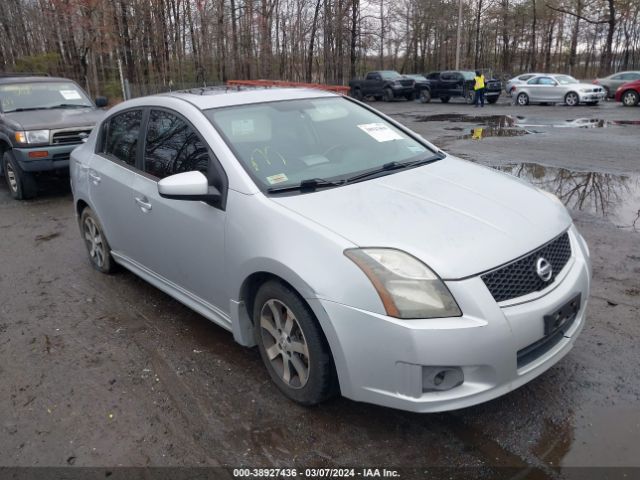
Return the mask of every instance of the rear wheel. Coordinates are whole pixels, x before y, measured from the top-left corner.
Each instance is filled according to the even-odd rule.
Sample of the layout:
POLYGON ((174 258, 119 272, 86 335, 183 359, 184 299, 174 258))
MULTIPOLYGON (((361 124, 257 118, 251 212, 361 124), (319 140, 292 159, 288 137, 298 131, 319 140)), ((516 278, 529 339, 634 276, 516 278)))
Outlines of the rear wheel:
POLYGON ((442 96, 444 97, 440 97, 441 102, 444 103, 448 103, 450 99, 450 97, 448 96, 442 96))
POLYGON ((629 91, 624 92, 622 96, 622 102, 624 106, 633 106, 637 105, 640 101, 640 95, 638 92, 631 90, 627 90, 629 91))
POLYGON ((464 96, 467 104, 473 104, 475 99, 475 92, 473 91, 468 91, 464 96))
POLYGON ((516 99, 517 100, 517 104, 521 106, 525 106, 529 104, 529 98, 527 94, 523 92, 519 94, 518 95, 516 99))
POLYGON ((392 89, 390 88, 385 88, 384 91, 383 100, 386 102, 391 102, 393 99, 394 98, 392 89))
POLYGON ((91 208, 87 207, 81 212, 80 223, 81 232, 83 236, 91 264, 97 270, 106 274, 112 273, 115 269, 115 263, 111 255, 111 250, 101 225, 91 208))
POLYGON ((4 153, 2 160, 4 176, 11 195, 14 199, 23 200, 35 197, 37 193, 37 185, 34 176, 30 172, 26 172, 21 169, 12 152, 8 151, 4 153))
POLYGON ((298 294, 289 287, 278 281, 269 281, 259 288, 255 298, 253 311, 254 333, 262 359, 272 380, 281 391, 289 398, 304 405, 313 405, 329 399, 337 393, 337 382, 329 347, 314 315, 298 294))
POLYGON ((431 95, 430 90, 426 89, 424 89, 420 91, 420 102, 423 103, 429 103, 431 100, 431 95))
POLYGON ((570 92, 566 94, 565 99, 565 104, 569 106, 578 106, 579 104, 579 98, 576 92, 570 92))

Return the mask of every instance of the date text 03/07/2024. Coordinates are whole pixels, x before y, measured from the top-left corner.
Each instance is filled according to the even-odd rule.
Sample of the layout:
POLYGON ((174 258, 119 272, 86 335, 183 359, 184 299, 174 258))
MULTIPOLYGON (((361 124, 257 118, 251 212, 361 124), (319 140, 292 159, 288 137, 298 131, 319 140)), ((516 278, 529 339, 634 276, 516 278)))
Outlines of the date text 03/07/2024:
POLYGON ((287 477, 294 478, 298 477, 303 478, 353 478, 357 477, 368 478, 400 478, 401 476, 397 470, 382 468, 361 468, 357 469, 353 468, 308 468, 304 469, 290 468, 242 468, 233 470, 233 478, 280 478, 287 477))

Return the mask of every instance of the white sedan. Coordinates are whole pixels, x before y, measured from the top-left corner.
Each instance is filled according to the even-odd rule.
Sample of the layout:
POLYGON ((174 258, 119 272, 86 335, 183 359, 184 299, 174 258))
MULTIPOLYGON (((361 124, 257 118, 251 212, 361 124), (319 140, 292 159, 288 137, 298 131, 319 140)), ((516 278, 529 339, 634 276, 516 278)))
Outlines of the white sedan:
POLYGON ((533 77, 523 84, 514 86, 512 90, 512 94, 515 98, 517 105, 523 106, 533 103, 563 103, 569 106, 576 106, 583 102, 589 105, 595 105, 600 101, 604 100, 606 96, 606 92, 603 87, 592 84, 582 83, 568 75, 545 74, 533 77))

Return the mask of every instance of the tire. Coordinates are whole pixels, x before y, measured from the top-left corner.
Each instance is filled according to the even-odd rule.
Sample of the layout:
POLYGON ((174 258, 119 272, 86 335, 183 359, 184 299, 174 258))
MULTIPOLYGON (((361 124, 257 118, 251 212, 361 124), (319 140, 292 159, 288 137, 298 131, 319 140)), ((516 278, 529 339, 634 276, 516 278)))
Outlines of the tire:
POLYGON ((385 88, 384 90, 383 101, 387 102, 391 102, 394 99, 393 92, 390 88, 385 88))
POLYGON ((37 193, 37 184, 32 173, 23 171, 16 160, 13 152, 9 150, 5 152, 2 159, 4 176, 10 193, 13 198, 17 200, 23 200, 35 197, 37 193))
POLYGON ((360 101, 363 101, 364 97, 360 88, 355 88, 352 93, 352 97, 360 101))
POLYGON ((444 103, 448 103, 450 99, 450 97, 448 96, 442 96, 444 97, 440 97, 441 102, 444 103))
POLYGON ((622 104, 625 106, 637 106, 640 101, 640 94, 637 92, 633 90, 628 90, 623 93, 621 97, 622 104))
POLYGON ((415 92, 405 95, 406 100, 409 101, 414 101, 416 97, 415 92))
POLYGON ((496 104, 499 98, 498 96, 495 97, 491 97, 487 98, 487 102, 490 104, 496 104))
POLYGON ((474 103, 475 97, 475 92, 473 91, 469 91, 463 95, 467 104, 470 105, 474 103))
POLYGON ((111 250, 100 222, 94 212, 87 206, 81 213, 79 226, 92 266, 101 273, 110 274, 114 272, 116 265, 111 255, 111 250))
POLYGON ((529 98, 527 94, 523 92, 519 94, 518 94, 516 98, 516 101, 517 105, 521 106, 525 106, 529 104, 529 98))
POLYGON ((565 95, 565 104, 568 106, 578 106, 580 102, 578 94, 574 92, 570 92, 565 95))
POLYGON ((419 99, 421 103, 429 103, 431 100, 431 94, 429 89, 424 89, 422 90, 421 90, 419 95, 419 99))
POLYGON ((272 380, 281 392, 290 399, 303 405, 316 405, 331 398, 337 394, 337 378, 329 347, 322 331, 314 315, 298 294, 289 287, 278 281, 270 280, 258 289, 253 304, 254 334, 261 357, 272 380))

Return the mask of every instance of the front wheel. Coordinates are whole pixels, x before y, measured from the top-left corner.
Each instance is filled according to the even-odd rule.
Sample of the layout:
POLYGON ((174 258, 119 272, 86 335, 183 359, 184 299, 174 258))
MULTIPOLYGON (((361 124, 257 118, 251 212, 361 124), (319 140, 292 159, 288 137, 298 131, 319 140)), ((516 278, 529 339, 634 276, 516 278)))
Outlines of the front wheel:
POLYGON ((431 97, 430 90, 426 89, 424 89, 420 91, 420 102, 423 103, 428 103, 431 101, 431 97))
POLYGON ((392 89, 388 88, 387 87, 384 91, 383 100, 386 102, 390 102, 392 101, 394 97, 392 89))
POLYGON ((637 105, 640 101, 640 95, 638 92, 631 90, 625 92, 622 96, 622 102, 624 106, 633 106, 637 105))
POLYGON ((278 281, 268 281, 259 288, 255 298, 253 311, 254 333, 261 357, 273 382, 287 397, 303 405, 313 405, 323 402, 336 394, 337 390, 336 374, 327 342, 314 315, 298 294, 289 287, 278 281))
POLYGON ((23 171, 11 151, 6 151, 2 158, 3 166, 2 170, 10 193, 13 198, 17 200, 23 200, 35 197, 37 193, 37 184, 32 173, 23 171))
POLYGON ((525 106, 529 104, 529 98, 527 94, 523 92, 519 94, 518 95, 516 99, 517 100, 517 104, 521 106, 525 106))
POLYGON ((108 275, 115 270, 115 263, 111 255, 111 250, 101 225, 94 212, 87 206, 82 212, 80 218, 80 227, 87 250, 91 264, 97 270, 108 275))
POLYGON ((575 106, 579 105, 579 99, 578 95, 574 92, 570 92, 566 94, 565 99, 565 104, 569 106, 575 106))

